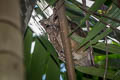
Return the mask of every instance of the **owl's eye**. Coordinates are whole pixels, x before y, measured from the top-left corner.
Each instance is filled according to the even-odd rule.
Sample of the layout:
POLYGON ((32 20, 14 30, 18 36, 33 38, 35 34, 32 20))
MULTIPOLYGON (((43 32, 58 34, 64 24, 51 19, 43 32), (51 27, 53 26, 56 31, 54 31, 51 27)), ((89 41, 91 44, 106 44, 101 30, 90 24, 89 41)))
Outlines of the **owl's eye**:
POLYGON ((58 17, 59 16, 55 16, 53 20, 55 21, 58 17))
POLYGON ((46 25, 46 28, 51 27, 48 25, 46 25))
POLYGON ((62 51, 61 49, 60 53, 64 53, 63 49, 62 51))

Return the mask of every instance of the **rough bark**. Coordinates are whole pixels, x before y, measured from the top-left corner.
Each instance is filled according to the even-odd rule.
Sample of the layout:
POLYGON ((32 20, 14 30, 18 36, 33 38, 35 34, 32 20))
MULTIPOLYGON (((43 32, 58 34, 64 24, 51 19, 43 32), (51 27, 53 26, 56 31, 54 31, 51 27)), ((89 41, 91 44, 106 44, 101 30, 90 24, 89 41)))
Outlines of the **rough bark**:
POLYGON ((64 45, 63 46, 65 55, 66 65, 67 70, 68 80, 76 80, 75 72, 73 64, 72 55, 71 47, 70 40, 68 37, 69 29, 68 28, 68 24, 65 14, 64 2, 63 4, 64 0, 59 0, 56 4, 57 13, 58 15, 58 19, 60 23, 60 28, 62 40, 62 42, 64 45))
POLYGON ((22 46, 23 47, 21 31, 20 18, 20 9, 19 0, 1 0, 0 3, 0 80, 24 80, 24 75, 23 58, 23 50, 22 46))

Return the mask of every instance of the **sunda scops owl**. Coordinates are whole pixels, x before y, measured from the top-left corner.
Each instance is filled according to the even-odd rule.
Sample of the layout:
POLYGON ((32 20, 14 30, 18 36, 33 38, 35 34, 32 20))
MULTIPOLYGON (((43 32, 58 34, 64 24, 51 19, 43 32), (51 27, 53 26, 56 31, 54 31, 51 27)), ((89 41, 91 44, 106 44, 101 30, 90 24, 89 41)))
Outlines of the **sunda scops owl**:
MULTIPOLYGON (((41 20, 40 22, 42 26, 43 26, 46 31, 48 35, 49 39, 53 45, 56 50, 58 54, 60 59, 63 61, 65 61, 65 58, 63 46, 61 39, 60 32, 60 27, 58 19, 58 16, 55 14, 52 15, 52 16, 47 19, 41 20)), ((71 41, 72 53, 74 65, 83 66, 90 66, 91 64, 90 51, 89 47, 87 50, 83 51, 83 47, 78 50, 75 49, 78 47, 79 43, 78 43, 75 41, 71 39, 69 40, 71 41)), ((73 35, 78 35, 82 37, 85 37, 86 35, 84 31, 80 28, 75 32, 74 31, 73 35)), ((77 28, 77 24, 73 23, 72 21, 68 20, 69 25, 68 28, 69 26, 69 31, 73 30, 73 28, 74 30, 76 26, 77 28)))

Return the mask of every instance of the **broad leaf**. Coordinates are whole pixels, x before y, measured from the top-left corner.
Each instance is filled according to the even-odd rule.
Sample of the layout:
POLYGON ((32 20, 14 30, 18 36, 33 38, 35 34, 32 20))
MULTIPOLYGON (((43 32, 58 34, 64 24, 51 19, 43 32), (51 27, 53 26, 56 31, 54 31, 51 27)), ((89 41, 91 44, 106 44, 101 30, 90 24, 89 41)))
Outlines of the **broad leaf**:
MULTIPOLYGON (((77 70, 84 73, 89 74, 94 76, 103 77, 104 73, 104 69, 97 68, 93 67, 76 67, 77 70)), ((108 72, 106 78, 109 79, 113 79, 116 72, 114 71, 108 70, 108 72)))
POLYGON ((49 59, 46 72, 46 80, 60 80, 60 67, 57 66, 55 62, 52 58, 49 58, 49 59))
POLYGON ((41 36, 40 35, 39 40, 44 46, 47 51, 52 55, 58 66, 59 66, 59 62, 57 53, 55 49, 51 43, 50 43, 48 39, 43 36, 41 36))
POLYGON ((36 43, 35 47, 34 54, 33 52, 31 64, 31 68, 30 71, 31 69, 30 73, 29 80, 42 80, 42 76, 44 75, 47 68, 48 61, 50 56, 49 51, 48 53, 36 37, 35 43, 36 41, 35 45, 36 43))
MULTIPOLYGON (((108 52, 119 54, 120 54, 120 47, 113 44, 108 44, 108 52)), ((93 47, 101 50, 106 51, 106 47, 105 43, 99 43, 93 46, 93 47)))
MULTIPOLYGON (((31 61, 31 51, 30 53, 31 49, 31 44, 33 40, 32 33, 32 32, 29 27, 28 27, 25 33, 24 40, 24 60, 26 71, 26 72, 29 72, 31 61)), ((29 73, 27 73, 27 74, 28 74, 29 73)))

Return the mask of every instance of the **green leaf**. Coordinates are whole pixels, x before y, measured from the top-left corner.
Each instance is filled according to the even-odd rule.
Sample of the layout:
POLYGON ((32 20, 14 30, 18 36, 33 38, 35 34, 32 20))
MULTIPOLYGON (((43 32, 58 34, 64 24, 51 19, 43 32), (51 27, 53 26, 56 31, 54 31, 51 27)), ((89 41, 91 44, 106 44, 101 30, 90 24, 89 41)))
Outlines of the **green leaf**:
MULTIPOLYGON (((83 80, 83 73, 79 72, 81 71, 75 70, 76 74, 76 76, 77 80, 83 80)), ((87 78, 87 80, 88 80, 88 79, 87 78)))
POLYGON ((67 72, 62 73, 59 75, 61 75, 63 80, 68 80, 67 77, 67 72))
MULTIPOLYGON (((89 41, 93 38, 101 31, 105 28, 106 25, 102 24, 103 23, 98 22, 88 34, 87 36, 83 41, 82 43, 81 41, 80 47, 87 43, 89 41)), ((113 17, 117 14, 115 14, 117 10, 118 12, 118 9, 115 9, 114 5, 113 4, 113 8, 105 15, 111 15, 109 16, 113 17)), ((106 21, 110 23, 112 23, 112 25, 113 27, 118 25, 118 24, 114 22, 114 24, 112 20, 112 22, 109 20, 104 18, 100 19, 103 20, 105 22, 106 21)), ((111 32, 111 30, 107 32, 107 34, 111 32)), ((99 35, 96 39, 99 37, 100 39, 99 35)), ((117 17, 117 16, 116 15, 116 17, 117 17)), ((104 34, 104 33, 103 32, 103 34, 104 34)), ((93 40, 93 42, 94 42, 94 41, 93 40)))
POLYGON ((55 62, 52 58, 49 58, 48 64, 46 72, 46 80, 60 80, 60 67, 57 66, 55 62))
POLYGON ((37 7, 39 8, 35 8, 36 13, 41 15, 42 17, 46 19, 46 17, 42 10, 41 10, 39 6, 37 7))
MULTIPOLYGON (((95 3, 92 5, 92 7, 88 10, 93 12, 100 8, 106 0, 96 0, 95 3)), ((92 37, 90 36, 87 37, 87 39, 84 40, 80 46, 80 47, 83 46, 87 42, 89 41, 89 39, 91 39, 92 37, 96 36, 97 33, 97 31, 96 34, 93 34, 91 33, 91 34, 89 33, 90 35, 92 34, 92 37), (90 37, 90 38, 89 38, 90 37)), ((85 22, 90 17, 90 14, 88 14, 85 16, 85 18, 82 19, 80 22, 80 24, 79 27, 82 26, 85 22)), ((100 28, 100 30, 99 31, 101 31, 106 26, 102 24, 99 24, 99 21, 98 24, 96 26, 101 25, 101 27, 99 26, 98 29, 100 28)), ((81 6, 76 1, 70 1, 79 6, 81 6)), ((69 34, 73 33, 75 30, 78 29, 78 27, 69 34)), ((98 30, 96 29, 95 31, 98 30)), ((99 32, 98 33, 99 33, 99 32)))
MULTIPOLYGON (((115 53, 116 54, 120 54, 120 47, 113 44, 108 44, 108 52, 115 53)), ((106 47, 105 43, 97 43, 97 44, 92 47, 105 51, 106 51, 106 47)))
POLYGON ((81 43, 84 39, 84 38, 77 35, 73 35, 75 34, 71 35, 71 39, 79 43, 81 43))
POLYGON ((68 1, 65 1, 65 7, 66 11, 72 14, 73 15, 79 16, 79 17, 83 18, 84 16, 81 9, 79 8, 75 5, 68 1))
POLYGON ((50 55, 49 52, 47 52, 43 46, 36 37, 35 42, 36 42, 35 45, 34 53, 32 55, 31 68, 29 79, 30 80, 42 80, 42 77, 45 73, 47 66, 50 55))
MULTIPOLYGON (((103 77, 104 73, 104 69, 97 68, 93 67, 76 67, 77 70, 83 73, 89 74, 94 76, 103 77)), ((108 70, 106 78, 109 79, 113 79, 114 76, 116 72, 114 71, 108 70)))
MULTIPOLYGON (((82 10, 79 8, 74 4, 69 1, 65 1, 66 15, 69 16, 72 21, 78 24, 79 24, 80 20, 81 20, 85 17, 82 10)), ((91 18, 89 19, 90 21, 91 22, 93 23, 96 22, 96 20, 91 18)), ((85 23, 84 26, 81 27, 85 27, 85 23)), ((77 27, 77 26, 76 25, 76 27, 77 27)))
MULTIPOLYGON (((120 14, 119 16, 120 12, 120 9, 115 6, 117 5, 112 4, 110 9, 108 13, 105 15, 110 17, 113 18, 118 19, 119 21, 120 17, 120 14)), ((119 26, 119 23, 108 19, 107 22, 111 24, 111 25, 116 27, 119 26)))
POLYGON ((89 41, 94 37, 101 31, 105 28, 106 25, 102 24, 103 23, 98 22, 93 28, 90 32, 89 31, 87 37, 83 40, 78 48, 79 48, 89 41))
POLYGON ((31 44, 33 40, 32 33, 32 32, 29 27, 26 29, 26 32, 24 38, 24 61, 27 73, 28 72, 29 72, 31 60, 31 52, 30 54, 31 48, 31 44))
POLYGON ((89 11, 93 11, 93 12, 99 9, 107 0, 96 0, 95 2, 89 10, 89 11))
POLYGON ((94 80, 89 78, 84 77, 83 76, 82 80, 94 80))
POLYGON ((119 80, 120 78, 120 70, 118 70, 114 76, 113 80, 119 80))
MULTIPOLYGON (((90 11, 94 12, 100 8, 104 3, 106 0, 96 0, 94 4, 93 3, 92 7, 90 7, 88 11, 90 11)), ((89 18, 90 14, 87 14, 83 20, 81 20, 80 24, 86 23, 84 22, 89 18)))
POLYGON ((90 45, 95 44, 99 41, 98 40, 102 39, 106 36, 111 32, 113 31, 109 28, 106 29, 106 30, 99 35, 97 36, 92 40, 85 46, 85 49, 87 49, 90 45))
MULTIPOLYGON (((110 69, 115 70, 120 69, 120 54, 109 54, 108 57, 108 69, 110 69)), ((99 67, 104 68, 105 64, 106 64, 105 59, 106 61, 106 55, 101 55, 99 56, 94 56, 95 63, 99 65, 99 67)))
POLYGON ((52 5, 57 1, 55 0, 45 0, 50 4, 48 5, 52 5))
MULTIPOLYGON (((114 45, 114 44, 108 44, 108 52, 110 52, 110 53, 120 54, 120 46, 119 45, 114 45)), ((102 51, 106 51, 106 46, 105 43, 99 42, 99 43, 93 45, 92 44, 93 48, 96 48, 102 50, 102 51)), ((72 40, 75 40, 76 42, 81 43, 85 39, 77 35, 73 35, 71 36, 72 40)), ((93 40, 93 43, 94 43, 94 40, 93 40)), ((86 45, 85 47, 87 47, 86 45)), ((99 36, 98 36, 99 39, 99 36)), ((97 38, 97 37, 96 37, 97 38)), ((95 40, 96 41, 96 40, 95 40)), ((95 43, 96 43, 96 42, 95 43)))
POLYGON ((42 43, 46 49, 53 57, 57 63, 58 67, 59 66, 59 62, 57 53, 55 49, 51 43, 50 43, 48 39, 43 36, 40 36, 39 39, 40 43, 41 41, 42 43))
MULTIPOLYGON (((101 61, 106 59, 106 55, 103 55, 99 56, 95 56, 95 62, 101 61)), ((120 58, 120 54, 109 54, 108 57, 110 59, 119 59, 120 58)))

